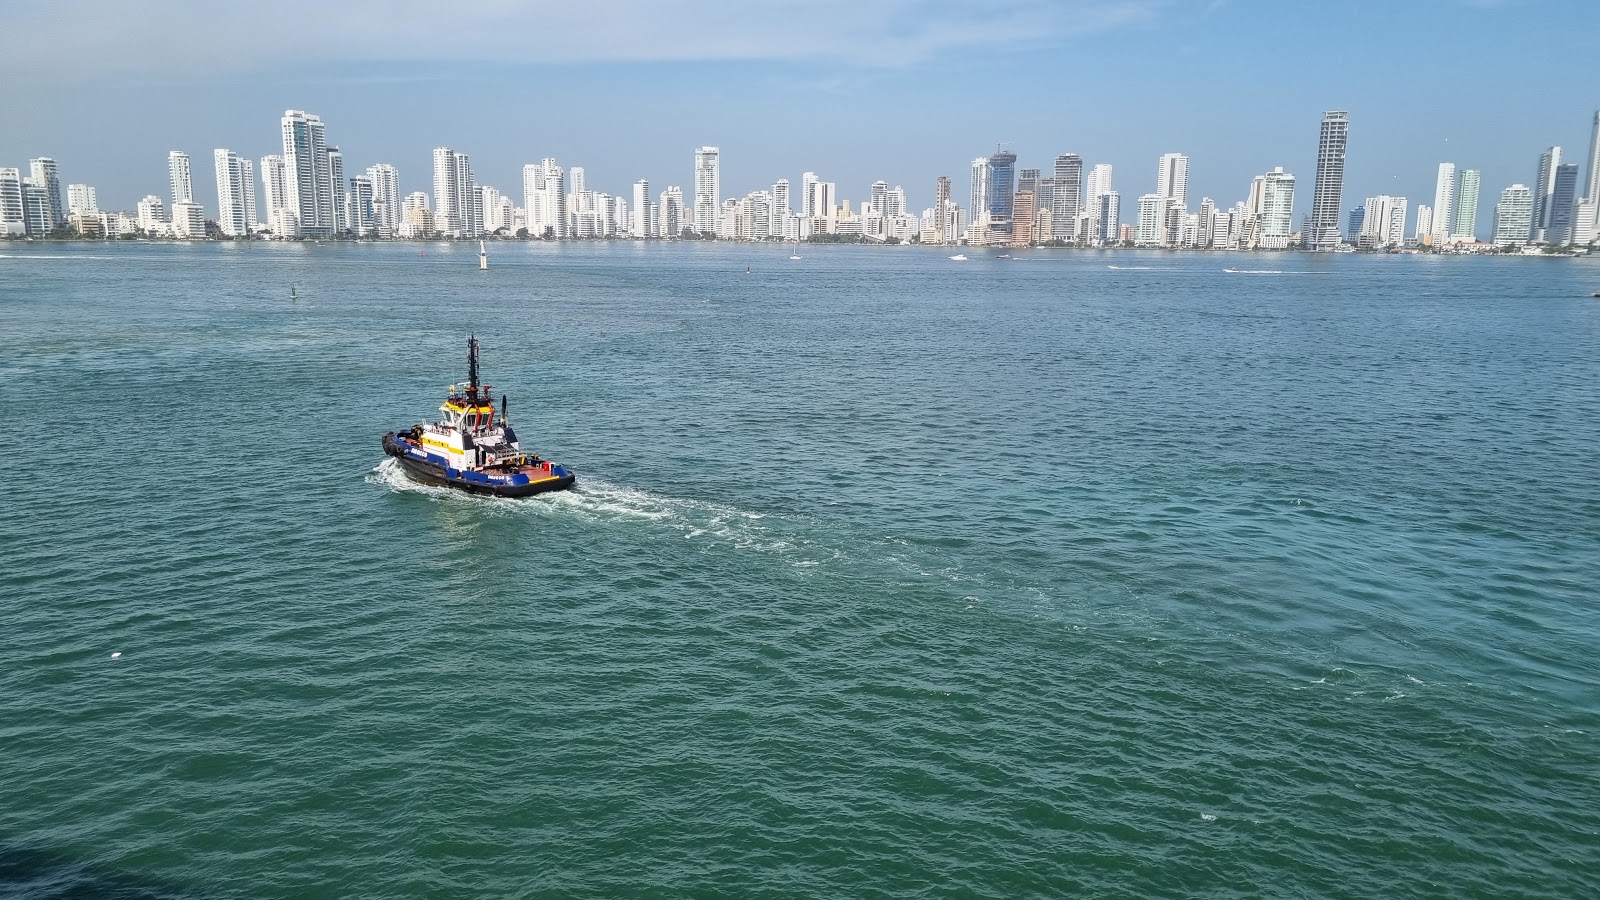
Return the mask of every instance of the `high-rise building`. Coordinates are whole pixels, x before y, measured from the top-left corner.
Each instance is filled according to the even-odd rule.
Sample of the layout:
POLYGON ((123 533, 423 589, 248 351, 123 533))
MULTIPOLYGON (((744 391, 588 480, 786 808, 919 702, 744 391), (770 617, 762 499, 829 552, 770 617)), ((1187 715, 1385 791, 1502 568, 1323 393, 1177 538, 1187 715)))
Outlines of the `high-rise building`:
POLYGON ((353 176, 349 182, 349 188, 345 194, 345 213, 342 219, 348 230, 357 237, 364 237, 376 231, 376 213, 374 184, 371 178, 366 176, 353 176))
POLYGON ((1432 243, 1436 246, 1442 245, 1448 241, 1451 235, 1456 189, 1456 165, 1451 162, 1441 162, 1438 167, 1434 200, 1431 208, 1432 214, 1432 243))
POLYGON ((49 208, 49 216, 52 228, 65 224, 67 211, 63 203, 57 164, 53 158, 41 157, 30 160, 30 179, 44 190, 49 208))
POLYGON ((396 237, 402 216, 401 200, 398 191, 397 169, 391 164, 378 163, 366 169, 366 176, 371 183, 372 195, 373 227, 378 236, 386 238, 396 237))
POLYGON ((1592 122, 1591 139, 1587 161, 1588 169, 1585 189, 1583 199, 1592 202, 1600 202, 1600 110, 1596 110, 1592 122))
POLYGON ((478 192, 468 155, 454 152, 448 147, 434 148, 434 219, 437 230, 450 236, 471 238, 479 236, 483 230, 482 199, 478 192))
POLYGON ((1533 189, 1533 203, 1531 223, 1528 238, 1532 243, 1547 243, 1551 224, 1551 214, 1554 208, 1555 179, 1557 170, 1562 165, 1562 147, 1554 146, 1549 148, 1541 155, 1533 189))
MULTIPOLYGON (((1452 242, 1476 242, 1476 227, 1479 203, 1481 174, 1478 170, 1467 169, 1460 172, 1454 202, 1454 210, 1449 229, 1449 237, 1452 242)), ((1439 214, 1436 210, 1434 216, 1437 223, 1439 214)), ((1435 234, 1440 230, 1436 224, 1435 234)))
POLYGON ((936 177, 935 196, 935 202, 933 208, 934 220, 932 224, 935 241, 942 243, 953 239, 955 235, 947 230, 948 216, 946 211, 951 204, 950 192, 951 186, 951 179, 947 176, 940 176, 936 177))
POLYGON ((802 188, 801 201, 802 207, 801 214, 803 219, 811 219, 819 214, 812 204, 814 194, 813 187, 819 180, 814 172, 804 172, 802 178, 802 188))
POLYGON ((284 158, 277 155, 267 155, 261 159, 261 174, 264 200, 267 213, 266 226, 280 239, 294 237, 298 232, 298 214, 290 208, 288 202, 287 169, 284 158))
POLYGON ((991 183, 988 194, 988 211, 992 227, 1003 233, 1009 233, 1014 212, 1013 208, 1016 189, 1016 154, 1009 151, 999 150, 990 157, 990 179, 991 183))
POLYGON ((257 196, 255 184, 255 171, 254 160, 247 158, 241 158, 240 163, 242 178, 242 187, 247 225, 249 229, 255 229, 259 227, 259 221, 257 217, 257 196))
POLYGON ((689 224, 685 218, 684 197, 681 186, 669 186, 659 196, 660 235, 669 239, 678 239, 689 224))
MULTIPOLYGON (((1051 229, 1053 239, 1071 242, 1078 238, 1078 221, 1084 205, 1084 194, 1082 188, 1083 160, 1078 154, 1068 153, 1057 156, 1054 165, 1051 204, 1051 229)), ((1096 196, 1091 189, 1088 199, 1093 200, 1096 196)), ((1104 190, 1109 190, 1109 176, 1104 190)))
POLYGON ((1166 211, 1168 207, 1167 198, 1159 194, 1146 194, 1138 198, 1138 219, 1135 240, 1139 245, 1156 246, 1164 243, 1166 238, 1166 211))
POLYGON ((1574 237, 1579 173, 1578 164, 1562 164, 1556 168, 1549 208, 1546 241, 1552 245, 1563 246, 1571 243, 1574 237))
POLYGON ((191 202, 173 203, 172 210, 172 234, 177 237, 191 239, 202 239, 206 237, 205 221, 203 207, 199 204, 191 202))
POLYGON ((193 203, 193 196, 190 157, 184 151, 172 150, 168 155, 170 195, 175 208, 178 203, 193 203))
POLYGON ((1011 246, 1026 247, 1031 243, 1035 210, 1036 186, 1038 181, 1037 170, 1029 170, 1035 173, 1030 182, 1035 187, 1018 190, 1014 196, 1011 241, 1011 246))
POLYGON ((349 227, 344 214, 347 204, 347 191, 342 154, 338 147, 330 146, 327 150, 329 174, 333 199, 332 216, 334 234, 344 233, 349 227))
POLYGON ((67 188, 67 202, 69 214, 93 214, 99 212, 97 203, 96 192, 94 188, 85 184, 69 184, 67 188))
POLYGON ((45 185, 30 177, 22 183, 22 193, 23 215, 26 234, 33 236, 46 236, 54 229, 49 192, 45 185))
POLYGON ((992 163, 988 157, 978 157, 972 161, 969 204, 968 209, 969 229, 976 240, 969 237, 969 242, 980 244, 987 243, 987 229, 989 218, 990 201, 992 182, 992 163))
POLYGON ((335 196, 343 188, 334 184, 323 122, 318 116, 295 110, 287 110, 281 120, 284 168, 285 210, 282 216, 288 234, 288 219, 293 217, 294 233, 307 238, 324 239, 333 236, 338 217, 335 211, 335 196))
POLYGON ((1351 208, 1348 214, 1345 233, 1355 237, 1361 234, 1363 228, 1366 211, 1365 206, 1351 208))
POLYGON ((1342 190, 1348 138, 1349 116, 1347 111, 1326 111, 1323 116, 1319 137, 1318 157, 1311 214, 1303 240, 1309 249, 1331 249, 1340 243, 1339 218, 1342 207, 1342 190))
POLYGON ((1433 214, 1432 207, 1426 204, 1418 204, 1414 216, 1415 227, 1414 238, 1420 245, 1432 241, 1433 231, 1433 214))
POLYGON ((1404 227, 1407 215, 1407 198, 1385 195, 1367 198, 1360 231, 1357 236, 1358 245, 1364 248, 1378 249, 1403 245, 1404 241, 1404 227))
POLYGON ((1178 153, 1166 153, 1158 160, 1158 184, 1156 193, 1163 198, 1171 201, 1179 208, 1186 208, 1187 198, 1187 183, 1189 160, 1188 156, 1178 153))
POLYGON ((1295 176, 1285 172, 1280 165, 1263 176, 1259 225, 1259 247, 1266 249, 1287 249, 1292 234, 1295 176))
POLYGON ((1018 170, 1017 191, 1027 190, 1033 192, 1036 198, 1038 193, 1041 179, 1041 170, 1034 168, 1023 168, 1018 170))
POLYGON ((161 198, 155 195, 147 195, 137 204, 136 211, 137 220, 139 229, 145 232, 156 232, 165 226, 167 222, 164 203, 161 198))
POLYGON ((717 147, 703 146, 694 152, 694 202, 693 229, 702 233, 714 233, 717 229, 719 209, 721 205, 720 190, 720 151, 717 147))
POLYGON ((632 235, 637 238, 643 238, 652 237, 649 224, 649 183, 647 179, 640 179, 633 184, 633 210, 632 235))
POLYGON ((231 237, 247 237, 250 219, 246 207, 245 192, 248 182, 242 158, 231 150, 220 148, 214 150, 214 162, 218 200, 217 215, 217 224, 222 233, 231 237))
POLYGON ((1120 193, 1114 190, 1108 190, 1095 196, 1095 219, 1093 225, 1094 240, 1102 245, 1119 243, 1121 229, 1120 220, 1120 193))
POLYGON ((23 197, 23 181, 20 170, 15 168, 0 168, 0 236, 22 236, 26 234, 26 224, 23 197))
POLYGON ((784 229, 791 215, 790 186, 788 179, 780 179, 771 186, 771 222, 769 235, 780 239, 784 237, 784 229))
POLYGON ((1530 235, 1533 207, 1533 192, 1525 185, 1515 184, 1502 191, 1499 201, 1496 205, 1493 241, 1497 246, 1509 246, 1526 242, 1530 235))

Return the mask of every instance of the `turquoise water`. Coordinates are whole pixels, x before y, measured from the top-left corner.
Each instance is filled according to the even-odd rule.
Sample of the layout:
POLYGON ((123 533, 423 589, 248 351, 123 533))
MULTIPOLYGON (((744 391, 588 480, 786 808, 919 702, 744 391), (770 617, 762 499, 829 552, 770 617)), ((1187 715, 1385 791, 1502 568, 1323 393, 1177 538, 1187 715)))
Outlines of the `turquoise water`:
POLYGON ((922 248, 784 247, 507 245, 478 273, 475 246, 0 246, 0 401, 7 411, 0 502, 0 896, 1361 897, 1600 896, 1600 624, 1600 299, 1600 263, 1570 260, 1062 253, 956 263, 922 248), (382 461, 380 434, 426 417, 463 370, 469 331, 525 442, 580 473, 578 491, 508 503, 410 485, 382 461))

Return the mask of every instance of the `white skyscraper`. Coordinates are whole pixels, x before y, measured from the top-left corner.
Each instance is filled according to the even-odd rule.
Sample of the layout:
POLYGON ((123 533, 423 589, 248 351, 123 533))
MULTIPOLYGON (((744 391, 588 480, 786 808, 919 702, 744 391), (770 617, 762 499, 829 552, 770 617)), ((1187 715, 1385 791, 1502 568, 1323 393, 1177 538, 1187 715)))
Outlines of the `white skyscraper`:
POLYGON ((631 234, 637 238, 645 238, 653 236, 650 232, 649 220, 649 183, 647 179, 640 179, 633 184, 633 201, 631 234))
MULTIPOLYGON (((1049 207, 1052 239, 1069 242, 1077 240, 1080 215, 1087 206, 1082 180, 1083 160, 1078 154, 1068 153, 1060 155, 1055 159, 1049 207)), ((1092 191, 1088 196, 1092 199, 1092 191)))
POLYGON ((0 168, 0 236, 23 236, 26 232, 26 222, 22 190, 23 184, 20 170, 16 168, 0 168))
POLYGON ((680 186, 670 186, 659 195, 660 235, 665 238, 677 239, 689 223, 686 221, 685 214, 683 190, 680 186))
POLYGON ((1138 198, 1138 217, 1135 240, 1139 245, 1156 246, 1164 243, 1166 238, 1166 211, 1169 207, 1169 198, 1159 194, 1146 194, 1138 198))
POLYGON ((241 158, 240 163, 247 228, 254 229, 260 225, 257 216, 257 195, 255 183, 255 165, 253 160, 248 158, 241 158))
POLYGON ((477 190, 468 155, 454 152, 448 147, 437 147, 433 153, 434 185, 434 216, 436 230, 453 237, 476 237, 483 232, 482 199, 477 190))
POLYGON ((242 237, 248 235, 249 217, 246 207, 245 190, 249 182, 245 173, 244 160, 231 150, 219 148, 214 150, 214 161, 218 201, 217 224, 222 233, 231 237, 242 237))
POLYGON ((1552 214, 1555 209, 1556 176, 1562 164, 1562 147, 1553 145, 1540 157, 1535 184, 1533 188, 1533 204, 1529 238, 1533 243, 1546 243, 1552 224, 1552 214))
POLYGON ((1493 242, 1498 246, 1508 246, 1527 242, 1530 231, 1533 208, 1533 193, 1526 185, 1514 184, 1503 191, 1495 208, 1495 219, 1493 242))
POLYGON ((344 173, 343 157, 338 147, 329 146, 327 150, 329 173, 333 204, 332 213, 333 230, 335 234, 343 233, 349 227, 345 217, 345 210, 347 206, 347 184, 344 173))
POLYGON ((525 213, 528 219, 530 233, 536 237, 565 238, 568 234, 568 217, 565 173, 554 158, 545 158, 538 164, 524 166, 525 213))
POLYGON ((30 180, 44 190, 48 205, 47 215, 52 228, 65 223, 67 211, 63 199, 56 160, 48 157, 30 159, 30 180))
POLYGON ((1587 163, 1586 184, 1582 199, 1593 202, 1600 202, 1600 109, 1594 113, 1587 163))
POLYGON ((97 202, 95 188, 85 184, 69 184, 67 190, 68 212, 74 214, 93 214, 99 212, 97 202))
POLYGON ((1423 239, 1432 235, 1433 221, 1432 208, 1425 204, 1419 204, 1414 214, 1415 226, 1414 237, 1417 242, 1421 243, 1423 239))
POLYGON ((1366 199, 1358 243, 1361 247, 1378 249, 1402 245, 1404 241, 1404 226, 1407 215, 1407 198, 1385 195, 1380 195, 1366 199))
POLYGON ((364 237, 372 233, 376 227, 376 212, 374 200, 374 187, 372 179, 366 176, 353 176, 349 182, 349 188, 345 196, 345 209, 343 220, 348 230, 357 237, 364 237))
POLYGON ((165 206, 161 198, 155 195, 147 195, 137 204, 136 211, 139 228, 146 232, 157 232, 167 224, 165 206))
POLYGON ((285 211, 280 217, 286 222, 292 215, 297 235, 319 239, 332 237, 339 217, 335 210, 336 197, 341 189, 334 184, 324 125, 320 117, 298 110, 287 110, 281 120, 284 165, 285 211))
POLYGON ((261 158, 261 174, 264 200, 267 214, 265 225, 278 239, 296 236, 298 229, 298 218, 288 207, 288 191, 285 160, 279 155, 269 155, 261 158))
POLYGON ((1265 174, 1262 183, 1259 225, 1259 246, 1264 249, 1286 249, 1289 245, 1293 227, 1292 217, 1295 189, 1295 176, 1285 172, 1281 166, 1265 174))
POLYGON ((380 163, 369 167, 366 171, 372 190, 373 228, 380 237, 391 238, 397 234, 402 215, 401 203, 398 188, 397 170, 393 165, 380 163))
POLYGON ((168 153, 170 195, 174 206, 180 203, 192 203, 193 197, 190 158, 184 151, 173 150, 168 153))
POLYGON ((990 193, 992 186, 992 163, 989 157, 979 157, 972 160, 968 210, 968 242, 980 245, 989 243, 988 227, 990 202, 990 193))
POLYGON ((813 194, 813 187, 819 180, 814 172, 805 172, 802 177, 801 212, 802 218, 809 219, 819 214, 812 206, 813 194))
POLYGON ((1441 162, 1438 167, 1435 196, 1432 206, 1432 222, 1431 237, 1433 245, 1440 246, 1447 242, 1450 238, 1455 206, 1456 176, 1456 165, 1450 162, 1441 162))
POLYGON ((720 202, 720 153, 718 148, 707 146, 696 149, 694 156, 694 230, 704 233, 716 231, 720 202))
POLYGON ((771 219, 769 231, 770 236, 780 238, 784 237, 784 228, 791 215, 791 205, 789 193, 790 183, 787 179, 779 179, 771 187, 771 219))
POLYGON ((1158 184, 1156 193, 1163 198, 1172 201, 1175 206, 1185 210, 1187 201, 1187 183, 1189 164, 1189 157, 1179 153, 1169 153, 1162 156, 1158 163, 1158 184))

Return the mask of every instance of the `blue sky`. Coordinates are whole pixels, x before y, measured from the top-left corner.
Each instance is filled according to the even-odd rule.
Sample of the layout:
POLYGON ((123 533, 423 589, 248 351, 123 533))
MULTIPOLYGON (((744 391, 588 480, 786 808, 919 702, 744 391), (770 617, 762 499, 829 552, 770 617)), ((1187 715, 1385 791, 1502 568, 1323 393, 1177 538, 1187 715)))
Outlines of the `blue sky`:
POLYGON ((253 157, 279 151, 278 118, 287 107, 321 114, 352 172, 378 161, 397 165, 403 190, 431 190, 431 148, 444 144, 471 155, 479 179, 519 198, 521 164, 549 155, 585 169, 592 188, 627 194, 634 179, 691 187, 692 150, 705 143, 722 148, 724 195, 740 194, 810 170, 839 184, 839 196, 859 202, 874 179, 904 185, 916 210, 931 204, 935 176, 950 175, 964 200, 970 160, 1004 142, 1030 168, 1068 151, 1114 165, 1127 221, 1132 198, 1154 189, 1157 156, 1174 150, 1191 156, 1190 200, 1210 195, 1226 206, 1245 197, 1250 177, 1279 164, 1300 177, 1299 213, 1308 208, 1318 122, 1323 109, 1349 109, 1353 121, 1344 207, 1381 192, 1430 203, 1439 160, 1483 170, 1483 223, 1503 186, 1531 182, 1539 152, 1558 143, 1575 162, 1587 150, 1591 117, 1600 104, 1600 9, 1590 2, 1517 0, 1273 3, 1238 0, 599 0, 586 4, 501 0, 459 5, 419 2, 134 3, 65 0, 6 7, 7 44, 0 63, 0 164, 23 167, 33 155, 55 156, 64 181, 96 185, 105 208, 130 208, 144 193, 166 194, 166 151, 183 148, 196 158, 198 200, 214 206, 209 156, 219 146, 253 157))

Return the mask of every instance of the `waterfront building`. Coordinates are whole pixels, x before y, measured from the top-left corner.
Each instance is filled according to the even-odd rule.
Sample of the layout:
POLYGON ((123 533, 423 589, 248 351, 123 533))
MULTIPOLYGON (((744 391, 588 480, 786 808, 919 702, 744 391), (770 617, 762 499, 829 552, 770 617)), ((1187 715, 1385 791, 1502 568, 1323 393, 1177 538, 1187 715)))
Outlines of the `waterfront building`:
MULTIPOLYGON (((1460 172, 1454 200, 1453 220, 1450 224, 1449 237, 1452 242, 1475 243, 1480 191, 1481 174, 1478 170, 1468 169, 1460 172)), ((1437 211, 1435 217, 1436 221, 1438 217, 1437 211)))
POLYGON ((1591 131, 1591 139, 1587 159, 1588 168, 1585 189, 1583 195, 1584 200, 1600 203, 1600 109, 1593 116, 1591 131))
POLYGON ((343 188, 333 183, 324 123, 318 116, 297 110, 286 110, 281 120, 284 175, 284 212, 280 217, 286 227, 293 220, 293 231, 285 227, 285 236, 297 235, 308 238, 323 239, 333 237, 338 216, 335 211, 335 196, 343 188))
POLYGON ((225 235, 232 237, 242 237, 248 235, 249 218, 245 207, 245 188, 248 183, 244 171, 243 160, 233 151, 223 148, 214 149, 214 164, 218 199, 217 222, 219 230, 225 235))
POLYGON ((164 201, 156 195, 147 195, 136 205, 136 215, 138 227, 141 231, 148 233, 157 232, 166 227, 167 223, 164 201))
POLYGON ((67 189, 67 202, 68 214, 93 214, 99 212, 97 204, 96 192, 94 188, 85 184, 68 184, 67 189))
POLYGON ((633 219, 631 229, 632 236, 640 239, 654 236, 650 231, 649 218, 650 214, 649 183, 647 179, 640 179, 633 184, 633 219))
POLYGON ((255 183, 255 170, 254 161, 249 158, 241 158, 239 163, 242 181, 241 186, 244 202, 247 231, 259 230, 259 221, 257 217, 257 197, 255 183))
POLYGON ((190 239, 204 239, 206 235, 205 221, 203 207, 199 204, 191 202, 173 203, 172 210, 172 232, 175 237, 190 239))
POLYGON ((1428 245, 1433 243, 1433 220, 1432 207, 1426 204, 1419 204, 1414 215, 1415 222, 1413 238, 1419 245, 1428 245))
POLYGON ((451 237, 475 238, 483 233, 483 215, 482 198, 478 191, 468 154, 454 152, 450 147, 438 147, 433 150, 434 170, 434 222, 438 231, 451 237))
POLYGON ((66 209, 63 202, 57 163, 53 158, 41 157, 30 160, 30 172, 31 180, 45 191, 49 211, 50 229, 66 223, 66 209))
POLYGON ((1166 222, 1167 198, 1159 194, 1154 193, 1143 195, 1138 198, 1138 217, 1135 238, 1136 243, 1143 246, 1158 246, 1164 243, 1166 234, 1166 222))
POLYGON ((1295 176, 1285 172, 1280 165, 1263 176, 1259 225, 1259 246, 1264 249, 1287 249, 1292 235, 1295 176))
POLYGON ((367 237, 376 231, 376 211, 374 183, 370 177, 362 175, 350 177, 349 187, 345 194, 345 212, 343 218, 348 230, 357 237, 367 237))
POLYGON ((1000 150, 990 157, 990 186, 988 192, 988 211, 992 230, 1001 234, 1001 241, 1010 232, 1016 188, 1016 153, 1000 150))
POLYGON ((669 186, 659 196, 660 236, 668 239, 677 239, 688 226, 685 207, 684 193, 681 186, 669 186))
POLYGON ((1346 233, 1353 237, 1359 235, 1363 228, 1366 211, 1365 206, 1352 208, 1348 213, 1346 228, 1346 233))
POLYGON ((1404 226, 1407 215, 1407 198, 1387 195, 1379 195, 1366 199, 1361 229, 1357 235, 1357 245, 1365 249, 1380 249, 1404 245, 1404 226))
POLYGON ((979 157, 972 160, 968 214, 968 243, 981 245, 988 243, 986 231, 989 220, 992 180, 992 161, 987 157, 979 157))
POLYGON ((1568 163, 1556 167, 1548 210, 1548 226, 1546 234, 1547 243, 1558 246, 1564 246, 1572 242, 1576 213, 1579 165, 1568 163))
POLYGON ((1340 243, 1339 214, 1342 207, 1342 190, 1348 138, 1349 116, 1347 111, 1326 111, 1323 116, 1319 137, 1317 167, 1313 192, 1312 212, 1303 237, 1303 244, 1310 249, 1331 249, 1340 243))
POLYGON ((1032 235, 1036 210, 1035 205, 1037 178, 1037 170, 1033 170, 1035 174, 1032 182, 1036 187, 1017 190, 1013 204, 1013 225, 1010 242, 1013 247, 1025 247, 1031 244, 1032 235))
POLYGON ((366 175, 371 184, 373 228, 378 237, 391 238, 396 236, 402 213, 401 201, 398 192, 397 168, 391 164, 379 163, 367 168, 366 175))
POLYGON ((46 236, 53 230, 52 212, 48 187, 29 177, 22 185, 22 198, 25 229, 29 236, 46 236))
POLYGON ((16 168, 0 168, 0 236, 22 236, 26 234, 26 229, 22 188, 23 182, 20 170, 16 168))
MULTIPOLYGON (((1076 241, 1079 218, 1084 209, 1085 198, 1082 181, 1083 161, 1079 154, 1067 153, 1057 156, 1054 163, 1052 192, 1049 207, 1051 214, 1051 235, 1053 239, 1069 242, 1076 241)), ((1095 170, 1106 169, 1106 183, 1100 193, 1109 190, 1109 166, 1095 166, 1095 170)), ((1091 201, 1099 195, 1091 189, 1088 196, 1091 201)))
POLYGON ((261 160, 261 171, 264 200, 267 212, 266 226, 279 239, 295 237, 298 233, 298 221, 297 212, 291 209, 288 202, 287 169, 284 157, 277 155, 266 155, 261 160))
POLYGON ((1562 150, 1561 146, 1552 146, 1541 155, 1533 188, 1533 205, 1528 240, 1533 243, 1547 243, 1551 224, 1551 214, 1554 208, 1555 182, 1557 171, 1561 165, 1562 150))
MULTIPOLYGON (((1431 238, 1434 246, 1443 246, 1452 235, 1453 213, 1456 196, 1456 165, 1451 162, 1441 162, 1438 167, 1434 200, 1431 210, 1431 238)), ((1419 205, 1419 217, 1423 207, 1419 205)))
POLYGON ((1096 242, 1102 245, 1118 243, 1121 239, 1120 210, 1120 193, 1114 190, 1109 190, 1095 196, 1096 209, 1094 227, 1094 231, 1097 236, 1096 242))
POLYGON ((168 156, 170 196, 174 205, 193 202, 191 162, 187 153, 177 150, 171 150, 168 156))
POLYGON ((819 214, 812 204, 814 197, 813 187, 819 180, 817 174, 808 171, 802 174, 801 213, 802 219, 811 219, 819 214))
POLYGON ((1493 242, 1498 246, 1509 246, 1527 242, 1529 238, 1533 211, 1533 191, 1523 184, 1515 184, 1502 191, 1499 201, 1495 207, 1493 242))
POLYGON ((947 176, 938 176, 936 180, 935 195, 935 202, 930 215, 925 217, 933 231, 932 242, 941 244, 954 239, 957 232, 948 230, 949 220, 947 210, 951 204, 950 192, 952 180, 947 176))
POLYGON ((776 238, 784 239, 787 226, 792 214, 790 196, 790 183, 788 179, 779 179, 771 186, 771 211, 769 235, 776 238))
POLYGON ((721 206, 720 189, 720 152, 718 147, 706 146, 694 150, 694 208, 693 229, 702 233, 713 233, 717 231, 717 217, 721 206))
POLYGON ((338 235, 344 233, 349 227, 344 212, 346 205, 346 185, 342 153, 338 147, 331 146, 327 148, 328 166, 333 203, 331 212, 333 232, 338 235))

